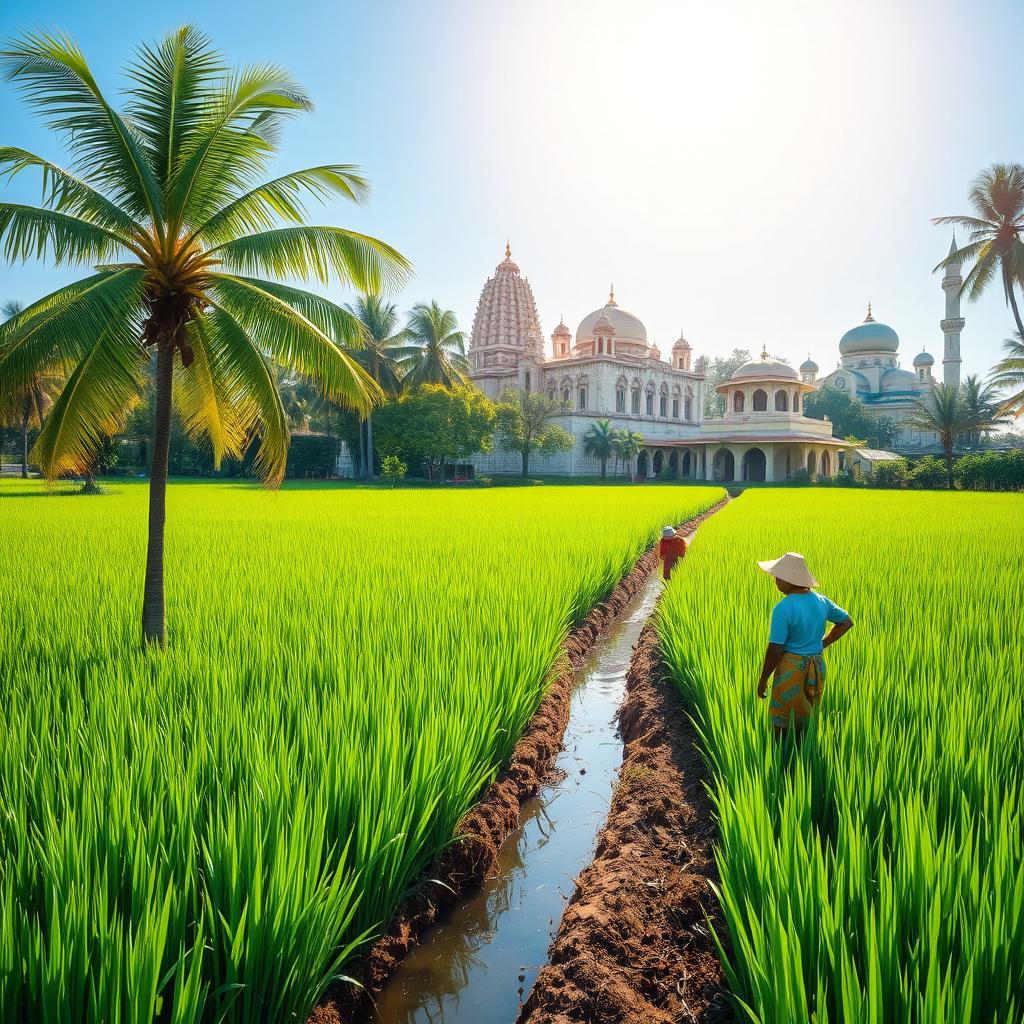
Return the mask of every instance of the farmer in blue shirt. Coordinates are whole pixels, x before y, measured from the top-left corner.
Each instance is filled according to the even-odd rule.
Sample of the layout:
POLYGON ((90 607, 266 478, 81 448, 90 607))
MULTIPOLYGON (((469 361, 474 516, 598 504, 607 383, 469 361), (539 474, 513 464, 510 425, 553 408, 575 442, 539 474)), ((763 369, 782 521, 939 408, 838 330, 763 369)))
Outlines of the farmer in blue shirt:
POLYGON ((819 700, 825 677, 823 651, 852 628, 853 622, 849 614, 825 596, 812 592, 817 584, 801 554, 790 552, 777 559, 757 562, 760 568, 775 578, 776 587, 785 595, 775 606, 771 614, 769 640, 756 693, 761 700, 766 696, 768 679, 774 674, 769 713, 776 737, 791 724, 799 732, 808 722, 819 700), (833 623, 831 631, 824 637, 826 623, 833 623))

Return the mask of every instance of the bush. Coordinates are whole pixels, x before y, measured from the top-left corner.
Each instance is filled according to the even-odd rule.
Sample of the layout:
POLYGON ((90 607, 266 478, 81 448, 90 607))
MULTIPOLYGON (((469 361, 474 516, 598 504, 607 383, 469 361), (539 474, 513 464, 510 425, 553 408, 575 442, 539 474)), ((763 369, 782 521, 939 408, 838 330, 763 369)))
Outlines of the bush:
POLYGON ((405 478, 407 471, 407 465, 396 456, 390 455, 384 458, 381 465, 381 480, 394 486, 405 478))
POLYGON ((914 463, 909 472, 909 479, 911 484, 916 487, 926 489, 934 489, 945 488, 947 484, 947 472, 945 462, 933 456, 925 456, 914 463))
POLYGON ((988 452, 961 456, 954 464, 954 479, 962 489, 977 490, 1024 490, 1024 450, 1016 449, 1006 452, 988 452))
POLYGON ((812 484, 812 478, 806 467, 800 467, 791 473, 790 477, 786 481, 788 485, 797 486, 808 486, 812 484))
POLYGON ((322 434, 299 434, 292 436, 287 459, 286 474, 287 478, 325 478, 335 475, 340 443, 337 438, 322 434))
POLYGON ((901 459, 885 461, 877 464, 871 474, 870 481, 871 486, 879 488, 898 489, 907 487, 909 474, 907 460, 901 459))

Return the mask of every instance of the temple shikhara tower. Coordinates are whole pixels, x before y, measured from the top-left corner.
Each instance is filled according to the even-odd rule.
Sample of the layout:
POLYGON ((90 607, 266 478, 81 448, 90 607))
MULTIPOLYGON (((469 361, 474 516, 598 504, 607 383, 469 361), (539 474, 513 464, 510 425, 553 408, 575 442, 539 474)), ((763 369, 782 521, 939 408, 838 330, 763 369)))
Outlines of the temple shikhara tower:
MULTIPOLYGON (((643 435, 643 448, 636 468, 641 475, 710 480, 783 480, 802 467, 816 475, 836 475, 848 443, 831 435, 831 423, 803 415, 803 396, 826 385, 859 397, 871 413, 890 417, 896 426, 896 450, 908 452, 925 450, 937 441, 908 425, 916 400, 933 385, 933 357, 923 350, 914 357, 912 371, 899 366, 899 337, 891 327, 877 321, 869 303, 865 320, 841 335, 837 368, 818 379, 818 366, 809 358, 796 370, 784 359, 769 355, 766 348, 715 389, 725 397, 726 415, 720 419, 705 419, 705 377, 695 367, 693 347, 681 331, 666 355, 649 339, 647 327, 640 317, 621 306, 611 285, 605 304, 584 315, 573 333, 561 317, 546 346, 533 292, 506 244, 504 257, 483 287, 474 316, 469 352, 472 382, 494 400, 507 388, 541 392, 564 406, 561 423, 578 441, 572 452, 534 460, 537 473, 590 475, 599 472, 598 462, 584 453, 584 437, 599 418, 643 435)), ((942 283, 946 298, 943 369, 947 384, 960 382, 960 267, 949 268, 942 283)), ((496 452, 473 460, 482 472, 515 472, 520 458, 496 452)))

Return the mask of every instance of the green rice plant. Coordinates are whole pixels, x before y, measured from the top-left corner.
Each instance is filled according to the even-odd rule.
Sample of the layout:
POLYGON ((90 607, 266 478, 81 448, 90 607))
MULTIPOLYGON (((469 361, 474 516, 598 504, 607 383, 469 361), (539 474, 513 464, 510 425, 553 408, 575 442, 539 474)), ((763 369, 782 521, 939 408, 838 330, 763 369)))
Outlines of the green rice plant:
POLYGON ((46 491, 40 484, 2 481, 0 495, 0 1020, 7 1022, 301 1022, 324 990, 389 918, 401 896, 452 838, 458 821, 504 762, 544 693, 546 678, 568 629, 621 578, 666 522, 687 519, 721 498, 718 488, 535 488, 462 492, 366 490, 301 485, 274 493, 244 484, 178 483, 169 488, 168 622, 174 638, 166 653, 140 649, 136 639, 146 521, 144 484, 124 483, 95 499, 46 491))
POLYGON ((1024 498, 1007 495, 763 491, 747 493, 701 527, 682 572, 674 575, 658 613, 664 655, 701 731, 718 820, 721 903, 732 949, 722 957, 731 991, 745 1019, 767 1022, 999 1022, 1021 1020, 1024 1009, 1024 645, 1021 632, 1024 585, 1020 559, 1024 498), (826 653, 827 677, 817 718, 800 745, 773 740, 765 706, 755 695, 771 606, 781 595, 753 562, 790 550, 804 553, 824 592, 853 615, 855 630, 826 653))

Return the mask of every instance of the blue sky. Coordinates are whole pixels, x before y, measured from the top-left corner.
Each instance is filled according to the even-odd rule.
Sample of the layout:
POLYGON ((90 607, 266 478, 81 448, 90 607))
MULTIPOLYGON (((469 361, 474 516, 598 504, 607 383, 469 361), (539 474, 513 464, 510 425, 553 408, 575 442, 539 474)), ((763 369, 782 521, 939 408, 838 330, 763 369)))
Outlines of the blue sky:
MULTIPOLYGON (((900 334, 903 366, 924 346, 941 360, 942 276, 930 273, 949 248, 949 231, 929 224, 933 215, 967 212, 968 183, 989 162, 1022 160, 1018 41, 1024 37, 1024 4, 797 0, 679 3, 542 1, 331 4, 320 0, 179 0, 173 5, 106 0, 0 4, 0 37, 35 27, 61 28, 78 39, 100 81, 114 91, 133 48, 188 20, 206 30, 234 62, 274 61, 287 66, 312 94, 318 109, 286 130, 281 169, 331 161, 359 163, 375 186, 366 207, 332 206, 314 217, 372 233, 401 249, 418 271, 399 302, 434 298, 456 311, 468 332, 481 286, 502 256, 506 236, 534 289, 546 337, 563 314, 570 327, 603 302, 612 279, 619 302, 640 316, 664 350, 683 327, 697 354, 761 348, 798 362, 810 351, 825 371, 836 363, 838 336, 863 319, 866 303, 900 334)), ((1000 292, 965 306, 964 372, 986 372, 1012 324, 1000 292)), ((0 139, 59 158, 59 151, 7 84, 0 85, 0 139)), ((0 298, 34 299, 69 275, 32 264, 1 270, 0 298)), ((19 184, 5 193, 25 200, 36 193, 19 184)))

